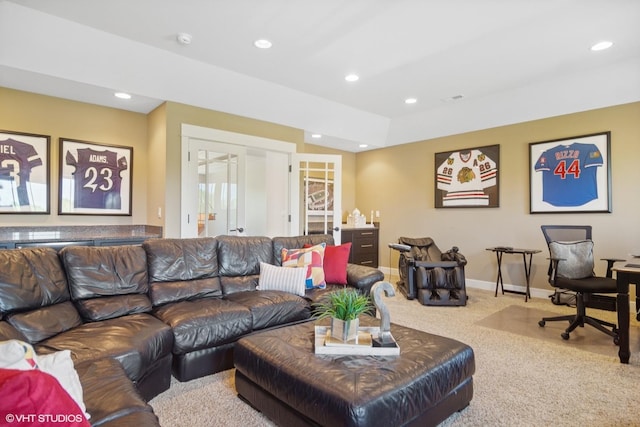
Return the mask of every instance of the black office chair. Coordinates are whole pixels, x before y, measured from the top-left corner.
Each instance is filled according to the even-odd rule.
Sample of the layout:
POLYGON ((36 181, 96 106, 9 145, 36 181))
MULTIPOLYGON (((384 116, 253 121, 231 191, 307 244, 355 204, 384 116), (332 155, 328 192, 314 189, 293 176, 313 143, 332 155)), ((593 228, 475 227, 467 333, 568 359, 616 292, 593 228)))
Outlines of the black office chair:
POLYGON ((586 324, 590 325, 612 337, 616 346, 619 342, 617 325, 601 320, 586 315, 586 307, 597 308, 610 311, 616 311, 616 302, 615 297, 607 294, 617 294, 616 280, 612 278, 612 265, 619 259, 608 259, 606 277, 597 277, 594 273, 592 230, 591 226, 564 225, 543 225, 541 228, 550 251, 549 282, 554 287, 575 292, 577 313, 573 315, 543 318, 539 322, 539 326, 544 327, 547 321, 570 321, 570 326, 560 335, 564 340, 568 340, 571 332, 578 326, 582 327, 586 324))

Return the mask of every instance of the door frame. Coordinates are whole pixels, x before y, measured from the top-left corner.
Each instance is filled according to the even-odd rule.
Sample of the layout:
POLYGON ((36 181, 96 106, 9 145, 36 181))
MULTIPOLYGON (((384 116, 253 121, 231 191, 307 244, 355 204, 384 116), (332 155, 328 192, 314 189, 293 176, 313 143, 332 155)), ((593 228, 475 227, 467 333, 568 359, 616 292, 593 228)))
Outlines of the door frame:
MULTIPOLYGON (((326 233, 333 235, 335 244, 341 244, 342 210, 341 206, 342 196, 342 156, 333 154, 292 153, 291 158, 291 180, 290 184, 291 210, 296 209, 295 215, 292 215, 291 228, 297 234, 299 234, 301 220, 306 220, 307 208, 306 210, 306 201, 300 201, 300 163, 317 163, 334 164, 333 172, 334 208, 331 214, 332 220, 333 228, 326 233), (305 218, 301 218, 298 214, 301 205, 305 206, 302 210, 305 212, 305 218)), ((305 226, 305 233, 309 233, 305 226)))
MULTIPOLYGON (((291 165, 291 155, 296 153, 296 144, 294 143, 216 129, 182 123, 181 128, 181 196, 180 233, 181 237, 189 236, 188 231, 191 226, 189 222, 190 216, 197 214, 188 211, 190 204, 187 199, 192 193, 185 191, 184 187, 189 180, 188 176, 189 166, 189 141, 193 139, 231 144, 255 149, 285 153, 289 155, 289 162, 291 165)), ((292 206, 290 201, 289 211, 292 216, 296 215, 292 210, 292 206)), ((290 223, 289 233, 291 234, 293 230, 290 223)))

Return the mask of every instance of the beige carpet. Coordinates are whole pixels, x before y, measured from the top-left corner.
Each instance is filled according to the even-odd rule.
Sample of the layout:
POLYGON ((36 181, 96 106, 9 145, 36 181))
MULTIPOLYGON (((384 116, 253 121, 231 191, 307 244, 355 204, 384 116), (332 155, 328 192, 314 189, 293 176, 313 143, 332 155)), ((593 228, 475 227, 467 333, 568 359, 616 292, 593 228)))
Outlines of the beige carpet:
MULTIPOLYGON (((392 322, 457 339, 468 344, 475 350, 476 372, 474 376, 474 396, 469 406, 442 423, 442 427, 457 426, 640 426, 640 343, 640 324, 632 319, 632 357, 629 365, 619 364, 617 348, 607 336, 581 328, 566 342, 558 335, 567 322, 553 322, 542 328, 537 325, 540 315, 570 314, 574 309, 552 305, 548 300, 535 299, 526 303, 521 296, 509 295, 493 296, 493 292, 468 288, 470 299, 466 307, 427 307, 405 299, 400 295, 385 300, 390 311, 392 322), (591 339, 601 344, 585 343, 591 339)), ((151 403, 163 426, 273 426, 270 421, 237 398, 234 387, 233 370, 184 383, 172 381, 171 389, 153 399, 151 403)), ((607 316, 606 312, 592 311, 607 316)))

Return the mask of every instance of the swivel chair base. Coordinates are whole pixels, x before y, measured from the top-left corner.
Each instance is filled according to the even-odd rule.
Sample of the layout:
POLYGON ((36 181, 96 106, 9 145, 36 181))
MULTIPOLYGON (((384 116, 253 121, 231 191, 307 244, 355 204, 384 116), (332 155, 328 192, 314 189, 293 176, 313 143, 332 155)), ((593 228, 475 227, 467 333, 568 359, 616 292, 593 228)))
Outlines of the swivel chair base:
POLYGON ((587 324, 612 337, 615 345, 619 345, 619 339, 617 326, 612 323, 595 318, 586 315, 586 311, 584 302, 584 298, 582 294, 578 292, 577 297, 577 304, 578 314, 542 318, 538 323, 540 327, 544 327, 547 321, 569 321, 570 325, 560 336, 565 340, 569 340, 571 332, 579 326, 583 327, 587 324))

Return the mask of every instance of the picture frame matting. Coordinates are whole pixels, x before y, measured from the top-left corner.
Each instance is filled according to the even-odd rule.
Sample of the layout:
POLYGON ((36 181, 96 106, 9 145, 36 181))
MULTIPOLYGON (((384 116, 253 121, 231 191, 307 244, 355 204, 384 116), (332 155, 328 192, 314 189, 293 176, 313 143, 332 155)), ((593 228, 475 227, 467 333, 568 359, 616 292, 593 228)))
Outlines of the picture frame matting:
POLYGON ((133 147, 110 145, 66 138, 60 138, 59 181, 58 215, 113 215, 132 216, 132 183, 133 147))
POLYGON ((0 130, 0 214, 50 214, 50 136, 30 133, 5 130, 0 130))
POLYGON ((611 186, 611 163, 610 159, 611 131, 531 143, 529 145, 530 181, 530 213, 610 213, 612 209, 611 186))

